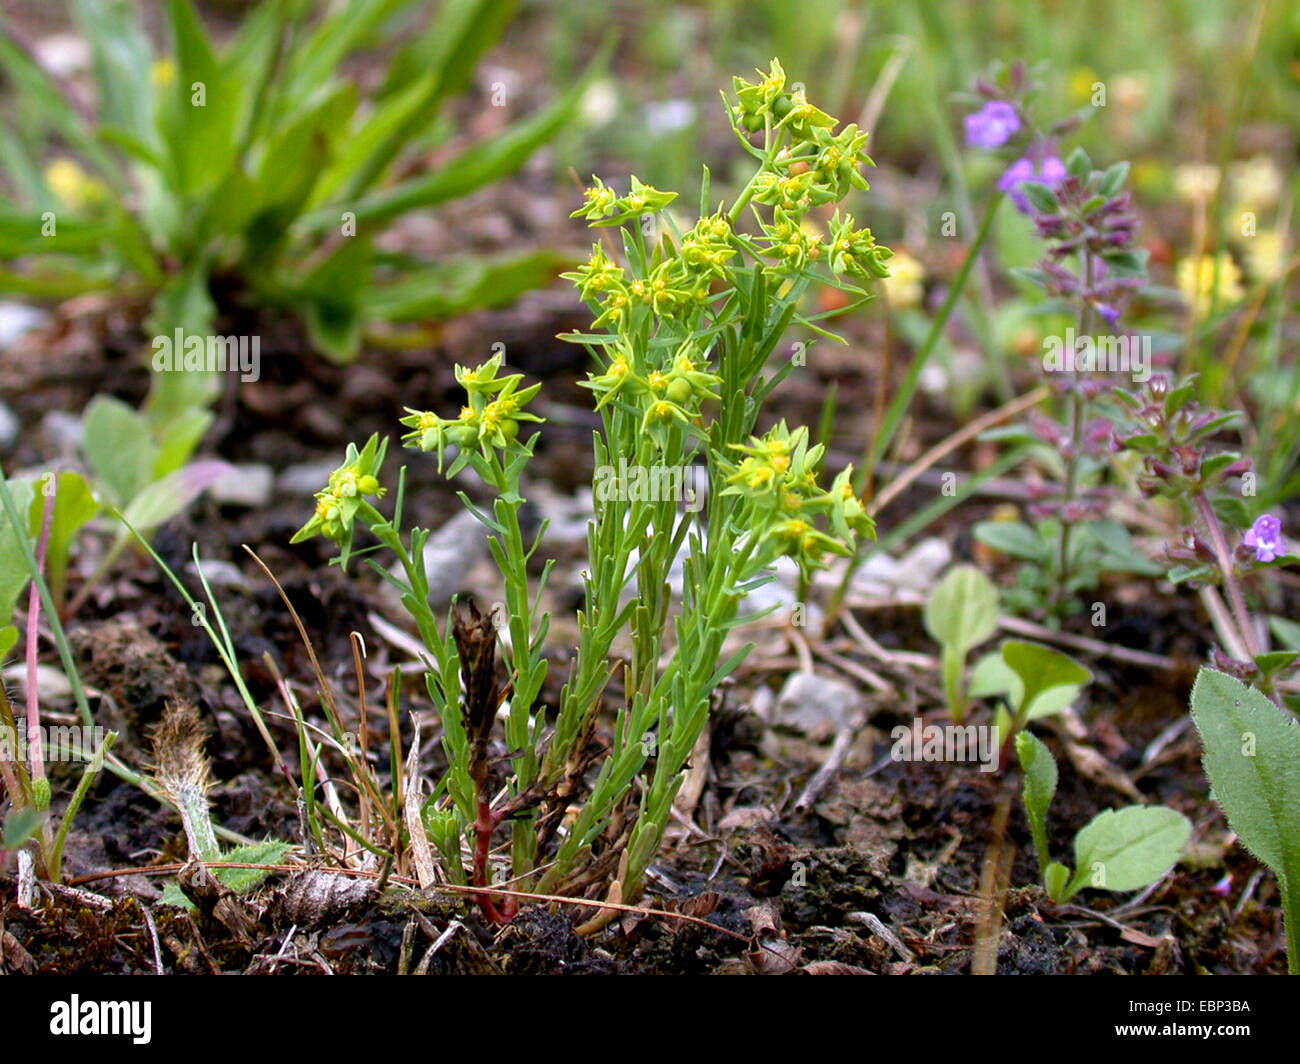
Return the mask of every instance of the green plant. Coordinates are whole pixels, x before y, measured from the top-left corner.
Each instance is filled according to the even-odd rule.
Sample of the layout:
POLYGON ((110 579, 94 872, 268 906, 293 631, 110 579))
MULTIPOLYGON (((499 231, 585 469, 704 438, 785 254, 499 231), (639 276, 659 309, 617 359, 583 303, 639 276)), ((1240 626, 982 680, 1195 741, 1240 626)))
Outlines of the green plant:
POLYGON ((968 652, 994 635, 998 626, 998 593, 992 581, 974 566, 957 566, 950 570, 933 590, 924 610, 924 621, 927 631, 942 646, 942 665, 946 698, 954 721, 960 725, 965 716, 966 694, 962 686, 962 677, 968 652))
POLYGON ((1300 974, 1300 726, 1294 716, 1279 708, 1258 690, 1223 672, 1203 667, 1198 675, 1191 697, 1191 714, 1204 748, 1203 763, 1215 798, 1222 807, 1229 824, 1247 848, 1276 873, 1282 897, 1290 974, 1300 974))
POLYGON ((995 652, 984 656, 973 668, 970 681, 970 696, 975 697, 1002 696, 1005 704, 999 704, 997 722, 1004 744, 1017 735, 1030 721, 1059 712, 1072 703, 1081 691, 1092 679, 1091 672, 1068 656, 1047 646, 1020 640, 1008 640, 995 652))
POLYGON ((1064 904, 1086 887, 1122 892, 1139 890, 1159 880, 1180 857, 1191 834, 1191 824, 1180 812, 1163 807, 1131 806, 1118 810, 1103 810, 1074 836, 1075 869, 1051 859, 1048 844, 1047 816, 1057 787, 1058 769, 1049 748, 1027 730, 1016 734, 1016 748, 1024 778, 1023 797, 1037 853, 1043 886, 1050 901, 1064 904))
MULTIPOLYGON (((69 736, 67 728, 47 736, 41 720, 36 642, 42 603, 52 606, 49 590, 41 571, 54 524, 52 508, 47 508, 36 540, 29 540, 25 511, 19 507, 32 496, 31 485, 12 485, 0 475, 0 508, 4 510, 0 533, 0 564, 11 565, 20 578, 8 582, 0 603, 0 663, 17 641, 17 628, 8 624, 18 595, 29 578, 32 582, 27 613, 25 717, 15 715, 7 690, 0 683, 0 778, 10 802, 0 839, 0 867, 11 852, 30 844, 35 869, 42 877, 59 880, 65 840, 93 781, 103 767, 117 734, 101 730, 89 740, 95 748, 85 749, 91 719, 74 669, 70 681, 86 726, 78 736, 69 736), (82 776, 61 817, 57 833, 52 832, 48 817, 53 790, 46 770, 49 759, 85 758, 82 776)), ((62 653, 68 650, 56 617, 51 621, 62 653)))
MULTIPOLYGON (((456 153, 433 171, 420 162, 434 149, 451 145, 454 129, 444 110, 470 84, 475 66, 513 16, 515 0, 446 0, 428 26, 417 25, 424 3, 396 0, 335 5, 319 19, 305 0, 267 0, 248 15, 226 49, 218 50, 188 0, 164 4, 169 51, 155 53, 133 4, 120 0, 74 0, 71 13, 92 47, 98 106, 93 113, 72 88, 44 71, 12 28, 0 35, 0 65, 16 94, 20 123, 4 132, 6 195, 0 199, 0 257, 15 264, 0 271, 0 289, 36 298, 62 298, 105 287, 152 302, 148 330, 157 335, 212 336, 219 314, 253 302, 300 312, 317 348, 336 359, 354 356, 367 322, 423 319, 505 300, 550 278, 565 260, 551 251, 492 259, 461 255, 432 263, 380 249, 375 240, 396 217, 464 196, 515 170, 571 118, 584 85, 580 79, 544 110, 456 153), (397 45, 385 79, 371 95, 338 73, 344 62, 372 43, 397 45), (55 142, 74 154, 43 170, 40 161, 55 142)), ((217 375, 208 370, 156 375, 148 413, 160 426, 187 417, 211 398, 217 375)))
MULTIPOLYGON (((49 530, 44 534, 45 572, 56 607, 64 611, 67 571, 72 545, 79 531, 107 509, 125 519, 95 573, 84 583, 66 612, 72 613, 129 543, 128 525, 146 537, 162 524, 176 516, 230 467, 221 461, 201 460, 182 465, 195 439, 178 420, 160 438, 148 419, 114 397, 99 395, 88 404, 83 419, 83 453, 89 477, 73 470, 52 471, 39 477, 8 481, 18 513, 28 515, 27 537, 32 544, 42 537, 49 509, 49 530)), ((5 648, 5 630, 18 597, 28 580, 16 531, 5 522, 0 533, 0 652, 5 648)), ((210 414, 197 409, 195 424, 206 426, 210 414)))
POLYGON ((1075 603, 1079 594, 1098 589, 1105 574, 1130 574, 1148 577, 1164 575, 1165 568, 1142 554, 1134 545, 1129 531, 1116 520, 1098 518, 1075 525, 1067 544, 1068 557, 1065 570, 1060 569, 1061 526, 1057 519, 1047 518, 1034 524, 1018 521, 982 521, 973 526, 972 533, 977 540, 1008 556, 1026 563, 1017 569, 1015 584, 1004 591, 1003 598, 1008 610, 1019 615, 1047 614, 1059 587, 1062 604, 1075 603))
MULTIPOLYGON (((813 280, 826 278, 863 300, 867 295, 839 278, 884 276, 888 251, 838 213, 825 236, 810 233, 811 212, 863 187, 864 133, 852 125, 835 134, 836 121, 788 89, 777 61, 755 84, 737 79, 727 115, 757 169, 734 204, 714 208, 705 171, 697 223, 684 233, 664 210, 676 197, 633 180, 623 196, 597 179, 579 212, 595 226, 621 228, 622 265, 600 244, 572 276, 604 331, 578 334, 598 366, 587 378, 603 425, 593 438, 598 478, 621 458, 676 485, 696 459, 708 463, 707 507, 681 514, 682 493, 633 491, 618 475, 596 497, 577 656, 551 728, 535 703, 547 668, 542 652, 549 622, 540 599, 551 566, 544 564, 535 589, 527 571, 540 542, 526 544, 519 522, 524 474, 539 435, 522 435, 537 386, 521 387, 522 375, 501 375, 501 355, 474 369, 456 368, 467 401, 456 419, 412 410, 405 444, 434 453, 449 477, 471 468, 496 497, 488 511, 461 497, 486 527, 507 595, 497 623, 508 626, 507 687, 498 691, 492 668, 497 640, 490 621, 463 607, 449 614, 441 631, 429 606, 423 529, 401 532, 402 480, 389 520, 369 501, 385 494, 379 476, 386 446, 375 438, 349 451, 296 540, 319 533, 338 542, 346 565, 358 523, 399 557, 403 578, 375 568, 399 588, 429 653, 427 687, 442 720, 449 767, 423 817, 453 877, 468 863, 473 886, 489 887, 491 834, 510 821, 512 879, 544 892, 576 890, 607 882, 611 899, 635 900, 663 837, 688 758, 708 721, 712 693, 749 650, 721 657, 742 596, 766 580, 776 558, 790 556, 806 576, 875 528, 844 469, 824 488, 816 473, 824 455, 803 430, 780 423, 762 435, 753 434, 764 400, 799 361, 774 357, 782 338, 794 323, 828 336, 799 306, 813 280), (601 749, 590 742, 615 668, 611 655, 624 632, 632 644, 612 743, 591 780, 588 771, 601 749), (503 708, 509 776, 505 800, 493 808, 488 746, 498 708, 503 708), (668 571, 684 552, 683 600, 674 611, 668 571), (572 805, 577 815, 559 835, 560 817, 572 805), (470 862, 460 856, 468 833, 473 839, 470 862), (748 213, 757 235, 740 228, 748 213)), ((490 920, 509 919, 514 903, 484 890, 478 898, 490 920)))

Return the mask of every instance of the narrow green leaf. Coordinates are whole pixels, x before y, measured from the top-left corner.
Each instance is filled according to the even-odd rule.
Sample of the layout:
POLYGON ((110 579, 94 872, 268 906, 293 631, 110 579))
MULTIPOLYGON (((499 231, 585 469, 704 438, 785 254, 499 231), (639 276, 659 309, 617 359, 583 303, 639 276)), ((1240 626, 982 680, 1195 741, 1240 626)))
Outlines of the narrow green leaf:
POLYGON ((1039 862, 1040 873, 1045 878, 1050 859, 1048 842, 1047 815, 1057 787, 1058 771, 1055 760, 1046 745, 1026 730, 1016 734, 1016 749, 1024 777, 1023 797, 1039 862))

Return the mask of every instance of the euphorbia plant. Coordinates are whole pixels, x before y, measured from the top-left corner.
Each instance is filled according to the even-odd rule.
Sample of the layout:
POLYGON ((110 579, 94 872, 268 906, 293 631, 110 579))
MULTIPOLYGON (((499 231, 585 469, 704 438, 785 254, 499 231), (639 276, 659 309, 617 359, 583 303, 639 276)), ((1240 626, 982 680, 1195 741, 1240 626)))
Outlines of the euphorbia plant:
MULTIPOLYGON (((511 878, 519 887, 562 894, 606 890, 609 899, 636 900, 664 835, 687 760, 708 723, 711 693, 744 660, 748 646, 722 660, 741 597, 764 581, 778 557, 791 557, 805 576, 875 529, 845 470, 824 486, 818 476, 824 455, 803 429, 780 423, 762 435, 755 432, 763 402, 797 362, 776 355, 792 324, 826 335, 799 307, 811 283, 831 283, 865 300, 852 279, 886 276, 889 251, 838 211, 823 233, 812 209, 837 204, 853 189, 865 189, 864 131, 838 123, 788 87, 776 61, 756 83, 737 79, 727 109, 735 134, 758 165, 735 202, 714 205, 706 169, 695 223, 685 230, 665 210, 676 197, 632 179, 626 195, 596 179, 577 215, 622 235, 618 250, 600 244, 572 278, 595 315, 595 331, 568 337, 586 344, 597 364, 586 380, 602 422, 593 440, 597 473, 626 458, 629 470, 677 470, 703 463, 710 482, 706 508, 683 514, 675 498, 645 497, 617 479, 596 494, 577 653, 552 726, 537 701, 548 668, 542 652, 549 622, 540 602, 549 562, 535 587, 526 571, 546 528, 530 546, 519 524, 526 470, 539 436, 520 433, 538 386, 521 387, 522 375, 501 373, 501 358, 455 372, 467 398, 457 418, 412 409, 405 444, 436 455, 450 478, 470 467, 496 496, 487 513, 461 497, 490 532, 492 552, 505 581, 509 641, 501 640, 509 683, 500 691, 490 669, 495 648, 475 613, 449 615, 441 629, 428 604, 422 528, 401 534, 401 488, 391 521, 376 509, 384 445, 374 438, 336 471, 299 539, 319 532, 340 543, 345 563, 359 522, 398 556, 405 576, 393 578, 429 652, 427 687, 442 720, 449 769, 425 809, 425 822, 453 880, 490 888, 487 862, 494 830, 511 821, 511 878), (631 649, 612 739, 604 749, 591 742, 614 670, 615 642, 626 633, 631 649), (486 746, 501 708, 509 763, 506 792, 496 804, 486 746), (685 554, 681 603, 670 593, 669 568, 685 554), (463 872, 462 850, 473 835, 472 873, 463 872)), ((508 919, 513 905, 485 888, 478 898, 491 920, 508 919)))

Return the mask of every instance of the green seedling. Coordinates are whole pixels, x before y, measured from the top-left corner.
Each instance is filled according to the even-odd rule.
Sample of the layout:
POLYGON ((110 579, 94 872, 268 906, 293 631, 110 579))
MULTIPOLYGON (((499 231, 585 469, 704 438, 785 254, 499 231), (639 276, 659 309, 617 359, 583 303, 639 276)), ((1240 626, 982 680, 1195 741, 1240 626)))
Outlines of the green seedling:
POLYGON ((1047 818, 1058 780, 1057 764, 1046 744, 1027 731, 1016 734, 1016 748, 1024 778, 1024 801, 1037 854, 1043 886, 1048 898, 1055 903, 1069 902, 1081 889, 1090 888, 1121 892, 1137 891, 1157 881, 1178 861, 1190 837, 1191 824, 1181 813, 1164 807, 1134 806, 1101 812, 1077 833, 1074 842, 1075 870, 1050 858, 1047 818))
POLYGON ((1204 746, 1203 764, 1215 797, 1242 843, 1276 874, 1282 898, 1290 974, 1300 974, 1300 723, 1257 690, 1226 674, 1210 668, 1201 668, 1192 691, 1191 714, 1204 746))
POLYGON ((1008 742, 1031 721, 1060 712, 1072 703, 1092 678, 1091 672, 1068 656, 1049 647, 1025 641, 1009 640, 999 650, 982 657, 971 671, 969 691, 972 698, 1001 698, 995 719, 1004 742, 1008 742))
POLYGON ((966 565, 953 568, 933 590, 924 610, 924 621, 927 631, 942 646, 942 666, 946 698, 953 720, 959 724, 963 721, 967 705, 967 697, 962 683, 967 653, 972 649, 992 637, 998 629, 999 606, 997 589, 990 579, 976 567, 966 565))

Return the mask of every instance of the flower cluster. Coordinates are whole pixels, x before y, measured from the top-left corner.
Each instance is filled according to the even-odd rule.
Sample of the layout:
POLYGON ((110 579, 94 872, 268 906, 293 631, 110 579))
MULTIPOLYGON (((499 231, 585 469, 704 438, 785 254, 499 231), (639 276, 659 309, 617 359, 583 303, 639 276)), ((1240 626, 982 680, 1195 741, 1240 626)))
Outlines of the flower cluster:
POLYGON ((1035 225, 1048 247, 1037 278, 1051 294, 1085 302, 1113 327, 1119 322, 1121 300, 1145 285, 1145 251, 1134 249, 1141 223, 1132 207, 1130 194, 1125 188, 1129 166, 1122 162, 1104 171, 1093 170, 1089 157, 1080 148, 1071 155, 1065 174, 1052 188, 1037 182, 1022 186, 1031 203, 1035 225), (1076 271, 1066 264, 1077 258, 1086 265, 1076 271))
POLYGON ((697 342, 692 339, 682 344, 666 368, 648 368, 631 345, 622 341, 602 373, 588 373, 588 380, 579 384, 592 390, 598 397, 595 409, 599 410, 617 398, 641 414, 641 430, 661 446, 665 445, 669 428, 674 424, 687 425, 699 416, 701 404, 706 400, 720 398, 715 389, 721 382, 721 377, 709 371, 707 360, 700 355, 697 342))
POLYGON ((791 431, 783 421, 762 437, 752 437, 749 445, 732 445, 744 456, 737 462, 724 462, 726 487, 721 494, 739 497, 748 504, 764 564, 780 556, 793 557, 805 578, 821 565, 826 553, 848 556, 858 534, 874 539, 876 525, 852 487, 852 467, 845 468, 827 490, 819 487, 817 472, 824 450, 821 445, 809 446, 807 429, 801 427, 791 431), (834 537, 816 527, 819 516, 827 519, 834 537))
POLYGON ((684 319, 703 309, 713 299, 715 282, 730 280, 726 265, 737 253, 730 224, 723 214, 716 214, 702 219, 682 237, 677 253, 660 257, 645 279, 628 280, 625 270, 611 261, 601 245, 594 245, 588 261, 576 270, 560 275, 576 284, 584 299, 600 305, 600 313, 592 326, 597 328, 609 325, 617 329, 629 323, 634 313, 643 308, 665 318, 684 319))
POLYGON ((831 222, 830 263, 833 272, 882 279, 890 277, 890 269, 884 263, 893 256, 893 251, 887 247, 877 245, 870 229, 855 229, 853 216, 846 214, 842 216, 837 211, 831 222))
POLYGON ((539 392, 540 384, 518 390, 523 374, 497 377, 503 357, 499 354, 473 370, 457 365, 455 369, 456 379, 466 391, 468 401, 456 419, 444 419, 429 411, 419 411, 407 408, 408 416, 401 419, 401 423, 411 429, 402 439, 404 445, 437 452, 441 473, 446 448, 452 444, 463 451, 476 448, 486 457, 493 448, 506 449, 517 439, 521 422, 542 422, 541 418, 522 409, 539 392))
POLYGON ((732 120, 736 127, 749 133, 756 133, 769 127, 773 129, 788 128, 797 141, 813 140, 818 130, 829 130, 835 126, 834 118, 809 103, 802 91, 787 91, 786 75, 779 61, 773 59, 766 74, 758 69, 759 81, 750 82, 738 77, 732 78, 737 101, 730 108, 732 120))
POLYGON ((661 191, 639 181, 636 177, 631 176, 629 193, 621 197, 597 177, 593 177, 594 185, 584 191, 584 205, 570 215, 575 218, 580 217, 587 219, 593 227, 605 227, 621 225, 626 221, 663 210, 676 198, 676 193, 661 191))
POLYGON ((1118 435, 1118 442, 1143 457, 1143 469, 1137 484, 1146 494, 1189 499, 1198 494, 1209 495, 1220 488, 1229 477, 1242 475, 1251 469, 1251 461, 1232 452, 1208 453, 1208 443, 1213 436, 1236 420, 1236 415, 1203 409, 1195 399, 1195 376, 1174 388, 1166 375, 1156 374, 1148 381, 1142 390, 1133 392, 1117 389, 1113 392, 1129 411, 1131 425, 1118 435))
POLYGON ((353 443, 348 445, 344 464, 330 474, 327 488, 315 494, 317 504, 312 517, 291 539, 291 543, 301 542, 318 534, 338 544, 350 538, 357 512, 366 496, 382 498, 387 490, 379 485, 378 476, 385 457, 387 443, 376 434, 371 437, 360 452, 353 443))

